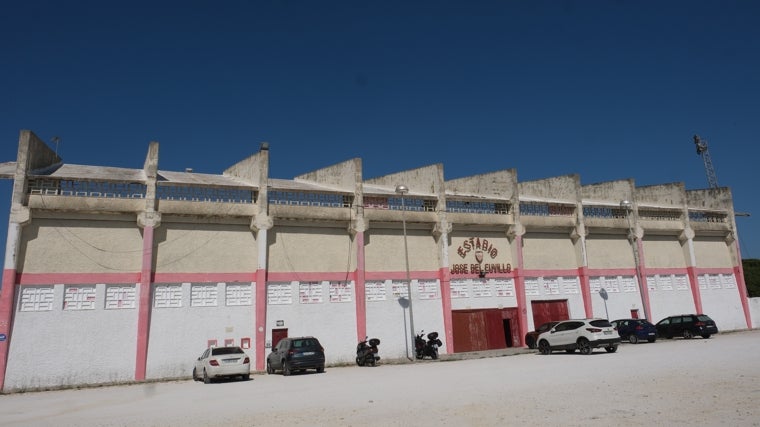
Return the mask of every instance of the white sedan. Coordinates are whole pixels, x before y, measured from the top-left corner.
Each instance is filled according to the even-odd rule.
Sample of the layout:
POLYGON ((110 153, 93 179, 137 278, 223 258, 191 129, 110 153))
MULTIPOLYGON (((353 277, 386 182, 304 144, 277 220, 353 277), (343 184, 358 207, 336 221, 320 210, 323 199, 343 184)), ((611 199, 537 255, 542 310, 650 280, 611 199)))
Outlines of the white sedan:
POLYGON ((240 377, 245 380, 250 379, 250 359, 246 353, 239 347, 235 346, 228 346, 226 347, 213 347, 207 348, 201 356, 196 360, 192 375, 195 381, 203 379, 204 383, 209 384, 213 379, 220 378, 240 377))

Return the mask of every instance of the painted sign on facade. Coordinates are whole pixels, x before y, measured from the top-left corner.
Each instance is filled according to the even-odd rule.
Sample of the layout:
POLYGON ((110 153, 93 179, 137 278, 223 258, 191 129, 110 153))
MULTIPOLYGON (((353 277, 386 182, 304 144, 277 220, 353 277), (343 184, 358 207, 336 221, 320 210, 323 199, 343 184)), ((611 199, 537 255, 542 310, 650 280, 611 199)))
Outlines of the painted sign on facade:
POLYGON ((498 248, 492 242, 487 239, 478 237, 470 237, 464 239, 462 243, 457 247, 456 252, 461 261, 453 263, 450 268, 451 275, 476 274, 499 273, 510 273, 512 268, 510 263, 498 262, 497 258, 499 254, 498 248))

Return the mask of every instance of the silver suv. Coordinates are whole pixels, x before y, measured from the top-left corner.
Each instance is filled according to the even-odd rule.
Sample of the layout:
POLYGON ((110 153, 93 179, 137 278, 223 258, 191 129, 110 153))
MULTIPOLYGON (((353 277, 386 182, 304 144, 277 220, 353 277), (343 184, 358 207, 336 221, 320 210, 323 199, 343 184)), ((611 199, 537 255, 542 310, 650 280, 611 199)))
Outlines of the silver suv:
POLYGON ((609 353, 615 353, 621 340, 613 325, 606 319, 576 319, 561 321, 549 330, 539 335, 538 340, 538 347, 541 354, 548 355, 553 351, 564 350, 568 353, 573 353, 577 349, 583 355, 591 354, 594 348, 603 347, 609 353))

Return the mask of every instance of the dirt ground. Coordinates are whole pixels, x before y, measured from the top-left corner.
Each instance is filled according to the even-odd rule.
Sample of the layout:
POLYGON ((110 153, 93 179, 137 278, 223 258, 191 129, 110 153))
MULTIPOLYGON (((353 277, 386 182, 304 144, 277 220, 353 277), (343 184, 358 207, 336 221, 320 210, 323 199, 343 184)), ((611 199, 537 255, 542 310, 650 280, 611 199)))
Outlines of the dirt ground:
POLYGON ((662 340, 652 344, 622 344, 618 352, 610 355, 599 349, 589 356, 561 353, 543 356, 536 353, 480 359, 381 365, 375 368, 344 367, 328 368, 324 374, 309 372, 288 377, 261 374, 245 382, 223 382, 207 385, 186 381, 6 395, 0 396, 0 426, 437 426, 552 425, 575 426, 718 426, 760 426, 760 330, 716 335, 710 339, 662 340))

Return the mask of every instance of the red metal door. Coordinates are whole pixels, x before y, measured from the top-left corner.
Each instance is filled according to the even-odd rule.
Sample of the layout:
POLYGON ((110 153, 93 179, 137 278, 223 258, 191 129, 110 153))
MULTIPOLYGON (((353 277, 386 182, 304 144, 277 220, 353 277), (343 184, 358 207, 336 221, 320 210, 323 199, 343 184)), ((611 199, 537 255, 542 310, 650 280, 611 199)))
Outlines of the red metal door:
POLYGON ((286 328, 283 328, 279 329, 273 329, 272 332, 272 348, 275 348, 281 339, 289 337, 288 336, 288 329, 286 328))
POLYGON ((534 328, 539 326, 544 323, 551 321, 565 320, 569 319, 569 314, 567 304, 567 300, 548 300, 546 301, 531 301, 531 303, 533 314, 534 328))

